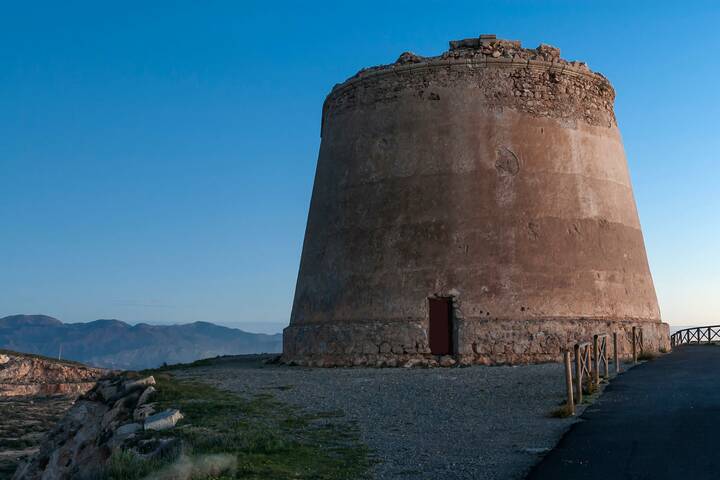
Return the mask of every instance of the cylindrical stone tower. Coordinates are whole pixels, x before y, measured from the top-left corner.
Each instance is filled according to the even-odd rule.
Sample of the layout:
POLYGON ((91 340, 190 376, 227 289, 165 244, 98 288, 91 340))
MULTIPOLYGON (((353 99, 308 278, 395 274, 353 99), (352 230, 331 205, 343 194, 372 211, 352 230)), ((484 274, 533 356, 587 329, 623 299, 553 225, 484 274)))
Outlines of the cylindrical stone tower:
POLYGON ((668 328, 661 321, 620 135, 613 112, 614 91, 607 79, 581 63, 561 60, 558 49, 544 45, 533 50, 521 48, 520 43, 484 36, 450 43, 450 50, 438 57, 424 58, 405 52, 394 64, 364 70, 333 89, 323 105, 322 139, 290 325, 284 332, 284 361, 313 365, 397 365, 412 361, 452 363, 445 355, 463 363, 520 363, 558 360, 562 350, 597 333, 623 332, 622 348, 627 349, 632 325, 641 326, 646 350, 668 347, 668 328))

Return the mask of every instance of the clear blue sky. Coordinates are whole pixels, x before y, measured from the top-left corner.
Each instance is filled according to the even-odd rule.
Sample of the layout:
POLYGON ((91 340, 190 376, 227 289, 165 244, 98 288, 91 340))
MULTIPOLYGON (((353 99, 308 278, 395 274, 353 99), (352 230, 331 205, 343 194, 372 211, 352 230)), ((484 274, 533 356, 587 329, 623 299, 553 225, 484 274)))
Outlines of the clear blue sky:
POLYGON ((664 319, 676 325, 720 322, 719 176, 720 52, 720 4, 713 2, 531 2, 475 1, 245 2, 1 2, 0 28, 0 314, 45 313, 70 322, 106 318, 161 323, 203 320, 255 329, 276 329, 288 322, 318 149, 321 103, 331 87, 366 66, 394 61, 405 49, 428 55, 441 53, 451 39, 494 33, 533 48, 542 41, 560 47, 565 58, 584 60, 611 80, 618 93, 616 111, 623 134, 651 266, 664 319))

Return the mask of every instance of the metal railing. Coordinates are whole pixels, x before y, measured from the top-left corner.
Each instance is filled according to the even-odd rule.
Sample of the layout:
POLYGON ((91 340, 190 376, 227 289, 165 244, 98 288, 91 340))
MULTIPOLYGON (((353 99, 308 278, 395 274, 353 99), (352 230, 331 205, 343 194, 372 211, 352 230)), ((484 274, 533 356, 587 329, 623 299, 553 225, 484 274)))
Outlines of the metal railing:
POLYGON ((694 344, 711 343, 716 341, 720 341, 720 325, 716 325, 712 326, 706 326, 689 328, 680 330, 670 336, 671 347, 678 346, 684 344, 694 344))
MULTIPOLYGON (((575 405, 581 403, 585 392, 592 392, 599 387, 601 378, 607 379, 610 377, 609 368, 608 341, 610 334, 598 334, 593 336, 593 342, 583 342, 575 344, 573 349, 574 357, 574 376, 573 371, 570 351, 564 351, 563 356, 565 370, 567 397, 567 407, 571 415, 575 415, 575 405), (603 372, 601 376, 601 366, 603 372)), ((632 327, 632 334, 631 341, 633 362, 637 363, 639 353, 643 352, 643 340, 642 327, 632 327)), ((621 369, 619 356, 618 333, 612 332, 613 356, 616 374, 620 373, 621 369)), ((718 336, 720 339, 720 326, 718 326, 718 336)))

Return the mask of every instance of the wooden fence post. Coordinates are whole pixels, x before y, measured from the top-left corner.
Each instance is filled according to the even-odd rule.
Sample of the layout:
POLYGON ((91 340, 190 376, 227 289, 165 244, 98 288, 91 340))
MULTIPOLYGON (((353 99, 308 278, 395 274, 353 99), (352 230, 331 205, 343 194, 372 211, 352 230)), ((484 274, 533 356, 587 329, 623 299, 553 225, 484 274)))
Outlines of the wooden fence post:
POLYGON ((637 347, 636 332, 636 328, 638 327, 633 326, 632 329, 632 351, 633 363, 637 365, 637 347))
POLYGON ((613 332, 613 339, 614 359, 616 375, 620 373, 621 369, 619 361, 618 340, 618 336, 617 332, 613 332))
POLYGON ((564 358, 565 372, 566 379, 567 399, 567 406, 571 414, 571 415, 575 415, 575 407, 573 395, 572 373, 571 360, 571 355, 569 351, 565 351, 563 354, 564 358))
POLYGON ((599 340, 598 335, 594 335, 593 340, 593 374, 595 386, 599 387, 600 380, 599 361, 599 346, 598 344, 599 340))
POLYGON ((604 376, 607 381, 610 377, 609 368, 608 343, 608 337, 606 333, 603 337, 603 349, 604 371, 604 376))
POLYGON ((580 348, 578 344, 574 345, 575 362, 576 366, 575 373, 576 373, 575 378, 577 398, 576 400, 577 404, 581 404, 583 399, 582 384, 582 380, 583 375, 582 366, 580 355, 580 348))

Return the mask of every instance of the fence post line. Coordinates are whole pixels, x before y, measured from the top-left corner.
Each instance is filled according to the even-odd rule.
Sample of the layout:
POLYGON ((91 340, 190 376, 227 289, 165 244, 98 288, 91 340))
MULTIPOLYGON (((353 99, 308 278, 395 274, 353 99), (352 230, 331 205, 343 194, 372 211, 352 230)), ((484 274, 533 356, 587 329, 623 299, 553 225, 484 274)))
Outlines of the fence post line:
POLYGON ((632 329, 632 351, 633 363, 636 364, 637 362, 637 349, 636 332, 636 328, 638 327, 633 326, 632 329))
POLYGON ((576 400, 578 404, 582 403, 583 398, 582 395, 582 376, 583 376, 581 360, 580 355, 580 349, 579 344, 575 344, 574 348, 576 373, 575 377, 577 400, 576 400))
POLYGON ((608 345, 608 337, 606 333, 603 337, 603 349, 604 371, 604 376, 606 380, 610 378, 609 369, 608 345))
POLYGON ((564 359, 565 371, 566 382, 567 396, 567 405, 569 410, 572 415, 575 415, 575 407, 573 395, 572 371, 571 362, 571 356, 570 351, 566 350, 563 354, 564 359))
POLYGON ((594 335, 593 338, 593 379, 596 387, 599 387, 599 380, 600 376, 599 369, 599 351, 598 344, 599 340, 598 335, 594 335))
POLYGON ((619 374, 621 370, 620 367, 619 359, 618 344, 618 336, 617 332, 613 332, 613 342, 614 358, 615 368, 616 374, 619 374))

